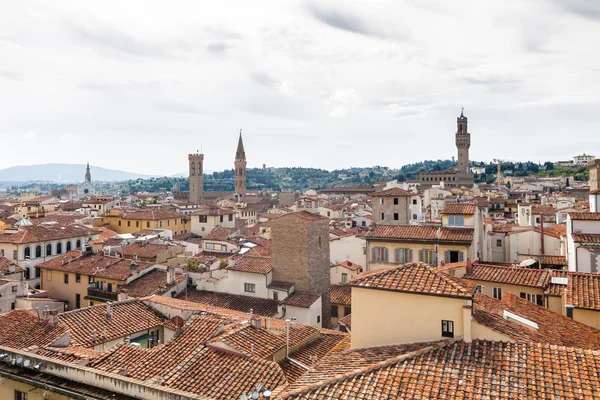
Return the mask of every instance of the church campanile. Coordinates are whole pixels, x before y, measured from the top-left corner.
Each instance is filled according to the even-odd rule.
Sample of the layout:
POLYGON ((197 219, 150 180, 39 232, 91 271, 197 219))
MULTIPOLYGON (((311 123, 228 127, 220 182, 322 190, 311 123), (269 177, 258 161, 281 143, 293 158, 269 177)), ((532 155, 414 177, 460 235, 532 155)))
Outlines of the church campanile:
POLYGON ((464 115, 464 110, 461 110, 461 115, 457 118, 457 122, 456 145, 457 149, 458 161, 457 172, 462 173, 469 173, 469 150, 471 143, 471 136, 468 132, 467 119, 464 115))
POLYGON ((236 154, 234 163, 235 169, 235 193, 241 197, 246 196, 246 165, 247 165, 241 130, 240 132, 236 154))

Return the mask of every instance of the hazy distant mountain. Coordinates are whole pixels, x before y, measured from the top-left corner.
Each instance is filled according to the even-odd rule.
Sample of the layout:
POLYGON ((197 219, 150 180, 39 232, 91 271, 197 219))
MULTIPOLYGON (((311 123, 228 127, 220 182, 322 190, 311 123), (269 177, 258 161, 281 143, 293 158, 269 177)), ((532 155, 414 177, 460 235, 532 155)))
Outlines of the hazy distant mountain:
MULTIPOLYGON (((21 182, 30 181, 76 182, 80 182, 84 181, 86 169, 86 164, 43 164, 39 165, 17 166, 0 170, 0 181, 17 181, 21 182)), ((120 181, 141 178, 149 178, 153 175, 147 175, 127 172, 118 170, 114 170, 97 167, 91 165, 90 169, 92 177, 92 181, 120 181)))

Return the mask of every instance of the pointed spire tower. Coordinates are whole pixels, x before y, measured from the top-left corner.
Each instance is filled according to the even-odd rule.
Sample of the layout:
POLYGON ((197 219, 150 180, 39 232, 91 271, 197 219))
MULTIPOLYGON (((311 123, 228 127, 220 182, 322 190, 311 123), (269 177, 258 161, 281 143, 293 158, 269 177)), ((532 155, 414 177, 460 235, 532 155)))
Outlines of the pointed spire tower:
POLYGON ((235 168, 235 193, 241 197, 245 196, 246 192, 246 159, 245 152, 243 144, 242 135, 242 131, 240 128, 240 133, 238 143, 234 164, 235 168))
POLYGON ((85 181, 91 183, 91 175, 89 163, 88 161, 87 164, 85 177, 85 181))

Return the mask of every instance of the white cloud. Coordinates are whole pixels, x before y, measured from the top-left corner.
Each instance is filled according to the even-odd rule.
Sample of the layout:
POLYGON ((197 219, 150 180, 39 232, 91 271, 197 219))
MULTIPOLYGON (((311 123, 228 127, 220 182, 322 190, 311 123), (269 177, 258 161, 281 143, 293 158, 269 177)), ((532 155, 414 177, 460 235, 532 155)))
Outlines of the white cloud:
POLYGON ((30 130, 26 132, 21 135, 26 139, 30 140, 35 139, 36 136, 35 133, 30 130))
POLYGON ((347 109, 345 106, 341 105, 340 105, 334 109, 334 110, 330 112, 329 116, 333 118, 343 118, 345 117, 347 113, 347 109))
POLYGON ((287 81, 283 81, 277 84, 277 86, 278 90, 283 94, 290 97, 294 97, 298 95, 294 87, 295 86, 293 82, 287 81))
POLYGON ((360 96, 358 91, 352 88, 346 88, 342 89, 337 89, 329 96, 328 101, 335 102, 347 105, 351 105, 355 106, 360 103, 360 96))

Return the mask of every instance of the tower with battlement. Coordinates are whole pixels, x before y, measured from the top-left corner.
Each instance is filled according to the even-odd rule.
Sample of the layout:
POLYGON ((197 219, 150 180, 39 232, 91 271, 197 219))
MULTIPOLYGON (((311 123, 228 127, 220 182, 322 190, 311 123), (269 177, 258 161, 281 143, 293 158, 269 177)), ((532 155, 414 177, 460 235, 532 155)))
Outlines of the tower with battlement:
POLYGON ((198 152, 196 153, 188 155, 189 167, 189 201, 195 203, 200 203, 203 198, 203 167, 204 155, 198 152))
POLYGON ((457 119, 456 145, 457 149, 458 161, 457 172, 462 173, 469 173, 469 149, 471 144, 471 140, 470 133, 468 133, 468 122, 467 117, 464 116, 464 111, 461 111, 461 115, 457 119))

